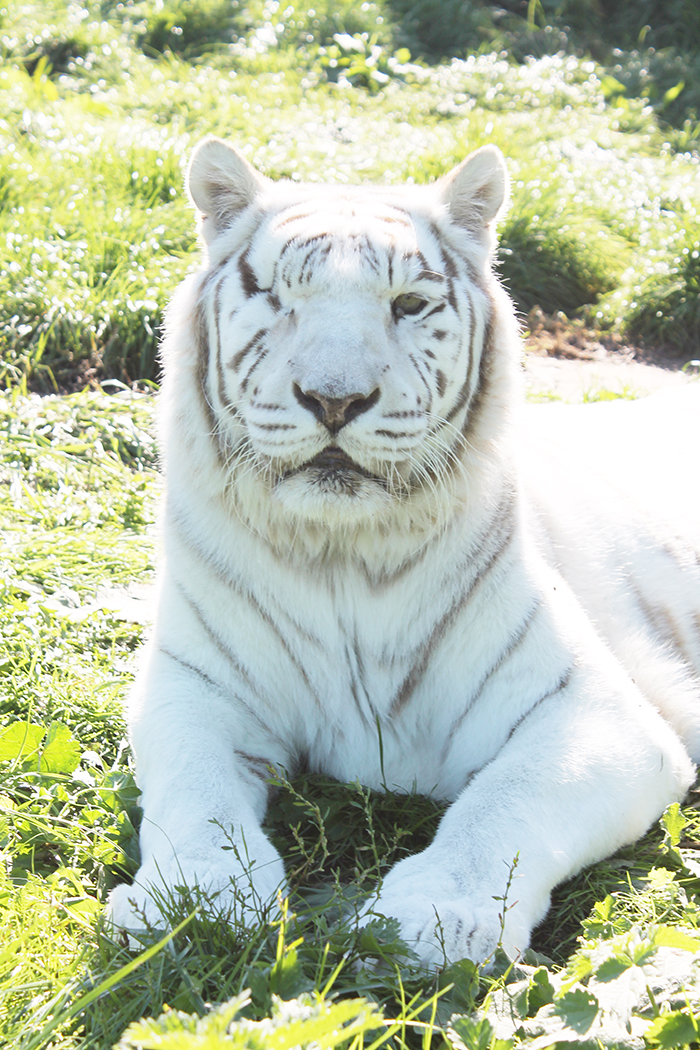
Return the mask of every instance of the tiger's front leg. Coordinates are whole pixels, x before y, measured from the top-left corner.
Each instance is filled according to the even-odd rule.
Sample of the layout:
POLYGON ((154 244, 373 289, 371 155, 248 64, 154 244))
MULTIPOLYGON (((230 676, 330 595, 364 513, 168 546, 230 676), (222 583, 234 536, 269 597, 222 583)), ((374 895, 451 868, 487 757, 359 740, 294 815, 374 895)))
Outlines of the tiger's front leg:
POLYGON ((141 865, 131 886, 117 886, 109 897, 108 918, 116 928, 132 931, 168 926, 164 913, 178 896, 178 887, 199 887, 210 901, 209 910, 250 921, 270 907, 285 879, 281 858, 260 828, 266 805, 269 767, 283 764, 286 758, 279 745, 231 695, 225 695, 204 673, 155 646, 131 698, 131 733, 144 814, 140 833, 141 865))
POLYGON ((373 912, 398 919, 404 939, 426 965, 434 967, 466 957, 480 962, 490 957, 499 944, 514 959, 528 947, 532 930, 545 917, 553 887, 583 868, 641 836, 670 803, 681 800, 692 782, 694 769, 681 740, 630 682, 611 698, 603 677, 578 670, 566 687, 543 703, 518 725, 494 759, 476 774, 444 816, 432 845, 421 853, 402 860, 387 874, 376 898, 368 904, 373 912))

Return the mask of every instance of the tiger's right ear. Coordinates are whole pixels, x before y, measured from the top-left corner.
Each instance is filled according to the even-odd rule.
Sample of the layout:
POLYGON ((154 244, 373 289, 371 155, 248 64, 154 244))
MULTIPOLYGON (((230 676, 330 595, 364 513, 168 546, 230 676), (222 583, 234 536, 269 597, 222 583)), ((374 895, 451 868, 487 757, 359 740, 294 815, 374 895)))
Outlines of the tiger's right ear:
POLYGON ((482 238, 493 222, 502 211, 508 200, 509 183, 505 160, 500 150, 495 145, 486 145, 472 153, 460 164, 436 183, 453 221, 475 235, 482 238))
POLYGON ((212 137, 205 140, 196 147, 190 162, 186 179, 187 190, 195 206, 202 215, 202 231, 208 244, 232 224, 236 217, 263 191, 270 181, 251 166, 240 153, 221 140, 212 137))

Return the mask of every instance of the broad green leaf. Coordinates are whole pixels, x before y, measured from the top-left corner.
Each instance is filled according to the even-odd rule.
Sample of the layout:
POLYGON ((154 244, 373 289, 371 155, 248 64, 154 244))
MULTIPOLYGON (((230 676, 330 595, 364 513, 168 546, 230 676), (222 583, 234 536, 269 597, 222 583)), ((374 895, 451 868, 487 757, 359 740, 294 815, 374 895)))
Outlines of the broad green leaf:
POLYGON ((309 1003, 307 999, 292 1003, 283 1012, 273 1007, 272 1017, 264 1021, 231 1020, 244 1004, 240 997, 203 1017, 169 1010, 156 1019, 145 1019, 129 1026, 119 1046, 147 1050, 195 1050, 244 1050, 291 1050, 300 1046, 317 1045, 330 1049, 339 1043, 347 1043, 353 1036, 370 1031, 381 1024, 382 1018, 374 1006, 360 999, 331 1003, 309 1003))
POLYGON ((136 784, 129 770, 119 769, 108 771, 105 775, 99 787, 99 795, 108 808, 117 813, 122 809, 127 810, 138 804, 140 796, 140 790, 136 784))
POLYGON ((46 727, 23 722, 16 722, 7 727, 0 735, 0 761, 20 762, 24 766, 39 750, 40 744, 46 733, 46 727))
POLYGON ((664 813, 661 819, 662 824, 668 834, 671 847, 678 847, 683 829, 687 822, 682 812, 678 803, 672 803, 664 813))
POLYGON ((447 967, 440 975, 438 981, 438 987, 442 989, 451 984, 452 988, 449 994, 450 1004, 454 1013, 471 1013, 475 1009, 476 999, 479 989, 479 967, 469 959, 463 959, 447 967))
POLYGON ((655 947, 661 946, 681 949, 696 953, 700 948, 700 938, 690 936, 679 929, 665 925, 661 925, 653 932, 652 942, 655 947))
POLYGON ((93 897, 85 897, 80 900, 72 904, 64 904, 63 906, 71 917, 88 929, 92 929, 94 924, 94 919, 103 911, 103 905, 93 897))
POLYGON ((604 900, 595 903, 589 917, 583 920, 583 926, 587 937, 609 937, 614 933, 615 915, 615 905, 612 896, 607 895, 604 900))
POLYGON ((40 768, 42 772, 61 773, 67 774, 73 772, 79 764, 82 749, 79 743, 75 740, 67 726, 58 722, 53 722, 49 729, 45 744, 41 750, 40 763, 40 768))
POLYGON ((581 988, 566 992, 566 993, 554 1001, 555 1012, 564 1019, 566 1025, 582 1036, 589 1030, 595 1019, 599 1009, 598 999, 592 993, 581 988))
POLYGON ((270 972, 270 991, 284 1000, 290 1000, 309 990, 311 984, 304 974, 295 947, 289 947, 273 966, 270 972))
POLYGON ((646 876, 646 880, 653 891, 664 891, 676 881, 676 871, 672 871, 665 867, 653 867, 646 876))
POLYGON ((593 972, 594 965, 589 953, 583 952, 576 955, 570 960, 566 971, 567 979, 564 985, 564 991, 566 991, 578 982, 583 980, 593 972))
POLYGON ((631 968, 635 965, 633 960, 623 952, 609 957, 602 962, 595 972, 595 977, 598 982, 605 983, 613 981, 620 977, 622 973, 631 968))
POLYGON ((451 1027, 457 1035, 469 1050, 491 1050, 494 1034, 492 1026, 487 1018, 476 1019, 465 1017, 457 1017, 452 1020, 451 1027))
POLYGON ((665 1050, 698 1042, 699 1035, 697 1021, 686 1011, 674 1011, 674 1012, 656 1017, 644 1034, 646 1042, 665 1050))
POLYGON ((532 1017, 544 1006, 552 1002, 554 997, 554 988, 550 980, 549 972, 546 967, 542 966, 537 969, 532 976, 530 984, 527 991, 527 1016, 532 1017))

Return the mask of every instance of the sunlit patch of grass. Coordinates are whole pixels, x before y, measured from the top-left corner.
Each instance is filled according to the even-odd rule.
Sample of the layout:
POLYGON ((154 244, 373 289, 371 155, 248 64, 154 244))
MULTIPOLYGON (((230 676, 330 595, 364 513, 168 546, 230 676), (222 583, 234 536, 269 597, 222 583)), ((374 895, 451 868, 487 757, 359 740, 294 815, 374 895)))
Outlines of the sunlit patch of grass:
POLYGON ((582 397, 582 403, 604 402, 619 400, 636 400, 639 396, 639 392, 633 387, 623 383, 620 388, 615 390, 607 388, 592 388, 584 391, 582 397))
POLYGON ((501 232, 498 270, 521 312, 527 313, 536 305, 550 313, 560 310, 571 313, 588 304, 595 303, 599 297, 615 287, 619 273, 619 264, 614 254, 613 240, 592 215, 587 226, 580 215, 575 218, 552 208, 551 198, 546 197, 536 205, 523 202, 521 193, 516 199, 501 232))
POLYGON ((165 53, 147 59, 138 43, 154 19, 187 49, 188 22, 217 7, 169 3, 159 13, 144 3, 110 21, 61 4, 6 4, 0 78, 4 112, 0 120, 0 293, 6 306, 0 326, 0 383, 55 390, 110 375, 129 381, 157 376, 156 347, 164 306, 183 275, 198 260, 193 218, 182 191, 184 166, 194 143, 206 133, 220 134, 246 149, 250 160, 273 177, 350 182, 366 180, 424 182, 439 176, 475 147, 492 140, 506 150, 513 179, 514 203, 502 229, 502 271, 518 304, 570 311, 604 298, 599 323, 623 325, 643 312, 645 338, 686 345, 690 309, 680 302, 693 281, 692 271, 671 261, 682 254, 681 231, 697 217, 697 156, 674 156, 644 101, 611 96, 602 70, 591 62, 553 54, 516 65, 498 53, 475 55, 434 68, 419 67, 391 53, 389 20, 378 6, 305 8, 231 10, 258 27, 205 62, 191 64, 160 41, 165 53), (678 301, 668 310, 661 285, 665 266, 678 301), (340 44, 331 37, 339 29, 359 35, 340 44), (263 29, 278 42, 255 37, 263 29), (650 323, 660 309, 663 323, 650 323))
POLYGON ((560 402, 565 400, 552 389, 536 390, 530 387, 526 387, 526 400, 531 403, 541 403, 560 402))
POLYGON ((648 276, 634 286, 630 293, 636 297, 630 302, 624 323, 630 337, 640 339, 646 344, 668 346, 679 355, 697 355, 700 350, 700 224, 696 221, 687 225, 674 247, 673 253, 668 253, 648 276))

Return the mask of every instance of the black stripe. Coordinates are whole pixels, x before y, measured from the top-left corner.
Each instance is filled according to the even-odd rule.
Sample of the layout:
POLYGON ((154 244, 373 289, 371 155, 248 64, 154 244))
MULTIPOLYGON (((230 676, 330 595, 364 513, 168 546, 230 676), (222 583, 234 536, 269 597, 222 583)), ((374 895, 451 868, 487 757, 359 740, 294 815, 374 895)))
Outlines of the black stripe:
POLYGON ((359 699, 356 692, 358 684, 364 696, 365 702, 370 714, 369 721, 363 709, 360 708, 361 714, 366 724, 376 725, 378 717, 378 712, 372 700, 370 692, 367 687, 364 663, 362 656, 362 649, 357 636, 356 631, 353 640, 352 651, 354 658, 354 669, 351 669, 353 675, 351 688, 355 691, 353 694, 359 707, 359 699))
POLYGON ((279 626, 266 610, 262 607, 252 592, 240 584, 219 562, 216 556, 207 550, 203 549, 198 539, 194 539, 186 528, 181 516, 171 508, 170 519, 181 531, 189 546, 197 555, 229 589, 249 604, 263 621, 275 634, 292 664, 297 670, 310 693, 319 708, 323 708, 320 699, 312 686, 306 670, 292 650, 288 641, 282 633, 279 626))
MULTIPOLYGON (((672 614, 672 611, 663 604, 653 603, 644 595, 638 582, 632 575, 628 575, 628 580, 633 597, 649 628, 658 639, 665 642, 677 652, 690 667, 694 669, 698 666, 698 646, 689 646, 681 626, 672 614)), ((698 644, 700 644, 700 614, 695 614, 695 626, 698 632, 698 644)), ((695 640, 691 637, 691 643, 695 640)))
POLYGON ((226 693, 226 689, 221 683, 214 680, 205 672, 195 665, 186 661, 161 644, 158 647, 158 651, 165 655, 202 680, 209 686, 222 693, 226 693))
POLYGON ((233 417, 240 418, 240 414, 227 394, 225 386, 225 378, 222 360, 220 330, 220 308, 221 288, 227 276, 225 273, 221 278, 216 287, 214 299, 214 322, 217 380, 217 390, 220 403, 233 417))
MULTIPOLYGON (((200 299, 195 309, 193 325, 197 356, 196 373, 196 383, 201 405, 205 415, 210 433, 213 437, 217 430, 217 421, 210 401, 209 380, 209 349, 208 326, 206 318, 206 304, 200 299)), ((217 454, 221 460, 221 450, 217 442, 217 454)))
MULTIPOLYGON (((433 653, 449 629, 482 582, 494 567, 509 547, 515 535, 515 518, 511 517, 507 528, 503 529, 498 537, 497 545, 465 589, 453 602, 434 627, 430 635, 421 647, 417 658, 388 708, 390 717, 398 715, 404 708, 427 672, 433 653)), ((497 515, 493 515, 485 535, 493 535, 497 515)))
POLYGON ((274 231, 276 231, 284 226, 296 221, 303 222, 313 217, 313 212, 308 212, 300 215, 296 213, 284 219, 275 222, 274 227, 274 231))
POLYGON ((301 233, 294 235, 284 244, 279 253, 280 260, 291 248, 306 248, 316 244, 320 241, 326 242, 331 248, 333 241, 333 235, 329 230, 322 233, 305 236, 301 233))
POLYGON ((471 392, 476 354, 474 344, 476 329, 476 314, 474 300, 466 288, 463 290, 469 302, 470 314, 468 362, 465 380, 452 407, 445 417, 447 422, 451 422, 464 408, 468 406, 476 391, 471 392))
MULTIPOLYGON (((233 652, 220 637, 218 633, 213 629, 204 616, 198 604, 187 591, 179 580, 174 579, 175 584, 183 599, 197 618, 209 639, 220 654, 228 663, 257 700, 269 709, 274 709, 274 705, 269 700, 263 699, 260 692, 241 663, 233 652)), ((280 745, 286 753, 287 747, 282 740, 252 707, 236 692, 225 688, 225 695, 239 704, 262 728, 266 733, 280 745)))
POLYGON ((462 431, 465 436, 474 428, 479 417, 482 406, 487 403, 491 392, 489 378, 494 351, 493 338, 493 322, 496 306, 491 293, 487 291, 486 295, 490 302, 491 309, 486 321, 479 363, 479 377, 470 404, 470 410, 466 417, 462 431))
POLYGON ((537 600, 506 644, 504 648, 494 663, 485 674, 470 698, 464 710, 451 726, 447 740, 443 750, 442 761, 446 760, 454 740, 454 736, 469 715, 478 704, 489 681, 505 664, 518 647, 522 644, 542 607, 541 601, 537 600))
POLYGON ((424 375, 417 360, 413 354, 409 352, 408 356, 425 387, 428 395, 428 399, 425 411, 431 412, 433 393, 430 384, 424 375))
POLYGON ((356 672, 358 653, 356 640, 353 650, 355 656, 356 664, 355 668, 351 659, 351 653, 347 641, 345 644, 345 656, 348 668, 350 672, 350 692, 358 712, 363 722, 367 725, 371 724, 362 704, 359 693, 358 687, 362 687, 365 699, 373 716, 372 721, 376 718, 376 715, 370 701, 368 692, 364 686, 361 675, 358 667, 356 672))
POLYGON ((564 690, 570 683, 573 672, 573 666, 571 666, 561 675, 557 683, 541 697, 531 705, 527 712, 523 713, 514 724, 511 728, 505 741, 502 746, 506 745, 526 718, 538 707, 546 700, 551 698, 564 690))
POLYGON ((324 258, 328 258, 333 248, 333 243, 327 238, 324 246, 316 246, 309 251, 304 259, 299 273, 298 280, 300 284, 305 278, 307 285, 310 284, 314 270, 313 266, 308 265, 319 256, 321 258, 316 262, 322 262, 324 258), (308 274, 306 272, 308 266, 308 274))
POLYGON ((241 761, 252 775, 256 778, 266 782, 272 774, 274 776, 274 763, 270 760, 259 756, 255 756, 235 748, 234 753, 241 761))
MULTIPOLYGON (((482 274, 478 271, 469 258, 465 256, 460 251, 459 257, 467 272, 468 279, 478 288, 482 291, 486 290, 482 274)), ((429 229, 433 236, 437 242, 439 250, 444 262, 446 259, 446 247, 443 234, 439 228, 435 223, 430 223, 429 229)), ((448 271, 449 263, 445 262, 445 267, 447 273, 448 271)))
POLYGON ((244 667, 235 654, 217 632, 209 623, 195 599, 188 592, 180 580, 174 577, 174 582, 186 603, 197 618, 211 642, 252 692, 256 693, 253 683, 244 667))
POLYGON ((445 276, 429 269, 426 262, 426 268, 421 271, 417 276, 417 280, 424 280, 441 283, 445 283, 445 276))
POLYGON ((265 360, 269 352, 269 347, 261 348, 256 356, 255 360, 243 380, 241 381, 240 386, 241 393, 245 393, 247 390, 250 378, 261 362, 265 360))
MULTIPOLYGON (((245 768, 255 781, 262 781, 267 787, 269 797, 270 791, 267 782, 271 774, 269 767, 274 766, 271 760, 250 755, 237 749, 233 752, 242 762, 245 768)), ((177 656, 164 646, 158 645, 158 651, 165 655, 203 681, 208 685, 224 695, 228 695, 228 691, 222 684, 217 682, 199 668, 177 656)), ((245 706, 244 702, 238 697, 236 698, 245 706)))
POLYGON ((248 261, 249 248, 246 251, 239 256, 237 265, 242 287, 246 297, 251 298, 263 291, 258 284, 256 276, 248 261))
POLYGON ((433 315, 441 312, 445 310, 447 305, 447 302, 442 302, 434 307, 429 311, 422 316, 421 320, 424 321, 433 315))
POLYGON ((273 431, 294 430, 297 428, 292 424, 272 423, 267 424, 256 422, 254 427, 258 430, 268 431, 273 432, 273 431))
POLYGON ((269 328, 261 328, 255 334, 245 345, 240 351, 236 353, 232 359, 228 362, 227 367, 235 372, 239 369, 240 365, 245 357, 267 334, 269 328))
POLYGON ((396 431, 396 432, 384 429, 376 429, 374 432, 375 436, 380 436, 392 439, 412 438, 416 436, 416 431, 396 431))
POLYGON ((359 240, 360 244, 358 251, 362 253, 372 269, 377 275, 381 275, 381 268, 379 256, 367 233, 360 235, 353 235, 353 239, 359 240))

